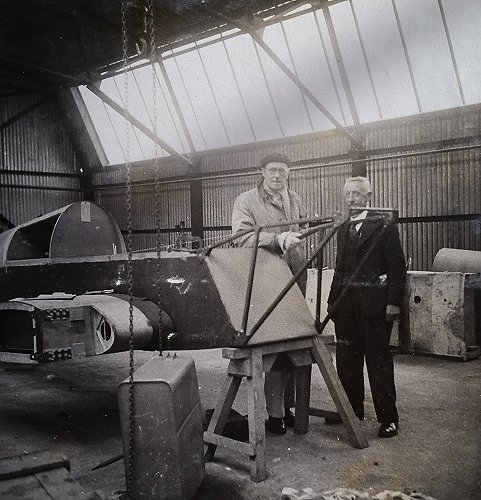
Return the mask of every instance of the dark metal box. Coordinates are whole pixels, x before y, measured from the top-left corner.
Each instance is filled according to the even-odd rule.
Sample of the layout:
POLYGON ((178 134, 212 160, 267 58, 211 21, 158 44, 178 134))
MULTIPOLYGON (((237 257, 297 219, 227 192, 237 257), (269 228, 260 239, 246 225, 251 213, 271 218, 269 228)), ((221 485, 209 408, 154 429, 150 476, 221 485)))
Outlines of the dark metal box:
MULTIPOLYGON (((202 413, 194 361, 184 357, 154 357, 134 373, 134 445, 132 498, 167 499, 192 499, 204 476, 203 437, 202 413)), ((129 463, 129 379, 121 383, 119 390, 119 404, 126 473, 127 478, 129 463)))

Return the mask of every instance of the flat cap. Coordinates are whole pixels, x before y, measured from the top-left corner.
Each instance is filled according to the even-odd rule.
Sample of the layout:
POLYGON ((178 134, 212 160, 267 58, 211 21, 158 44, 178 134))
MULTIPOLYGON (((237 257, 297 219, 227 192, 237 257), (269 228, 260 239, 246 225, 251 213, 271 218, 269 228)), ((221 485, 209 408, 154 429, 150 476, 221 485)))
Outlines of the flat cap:
POLYGON ((263 157, 260 162, 260 165, 262 169, 266 167, 267 164, 275 162, 279 163, 283 163, 286 164, 289 168, 290 164, 290 160, 288 156, 282 153, 272 153, 263 157))

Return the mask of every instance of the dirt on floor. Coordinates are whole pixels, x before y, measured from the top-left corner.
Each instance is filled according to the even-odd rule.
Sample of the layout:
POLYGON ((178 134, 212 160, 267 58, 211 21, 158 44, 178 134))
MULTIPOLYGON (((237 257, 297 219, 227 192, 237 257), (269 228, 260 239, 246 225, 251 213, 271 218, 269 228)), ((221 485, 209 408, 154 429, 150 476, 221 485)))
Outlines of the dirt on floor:
MULTIPOLYGON (((290 431, 284 436, 268 435, 266 448, 268 479, 259 483, 250 482, 248 459, 227 449, 218 448, 213 462, 206 463, 204 480, 195 499, 280 499, 284 488, 300 498, 308 491, 317 494, 342 488, 360 491, 373 496, 388 490, 408 495, 414 491, 439 500, 473 500, 481 498, 481 434, 479 430, 481 419, 481 359, 464 362, 407 355, 396 355, 395 366, 401 431, 395 438, 383 439, 377 436, 378 427, 368 387, 365 422, 361 423, 370 446, 364 450, 350 447, 344 426, 326 426, 321 418, 310 417, 309 433, 299 436, 290 431)), ((117 394, 119 383, 128 377, 128 352, 103 356, 62 361, 40 365, 0 364, 0 384, 2 399, 0 414, 0 458, 43 450, 69 457, 73 477, 87 490, 96 491, 103 499, 117 499, 125 490, 124 461, 118 460, 96 471, 92 468, 122 454, 117 394)), ((228 362, 222 358, 220 349, 179 353, 195 359, 203 409, 214 408, 228 362)), ((311 406, 335 410, 319 371, 315 368, 312 381, 311 406)), ((246 396, 243 384, 233 407, 242 415, 246 415, 246 396)), ((138 351, 135 355, 136 366, 140 366, 156 354, 138 351)))

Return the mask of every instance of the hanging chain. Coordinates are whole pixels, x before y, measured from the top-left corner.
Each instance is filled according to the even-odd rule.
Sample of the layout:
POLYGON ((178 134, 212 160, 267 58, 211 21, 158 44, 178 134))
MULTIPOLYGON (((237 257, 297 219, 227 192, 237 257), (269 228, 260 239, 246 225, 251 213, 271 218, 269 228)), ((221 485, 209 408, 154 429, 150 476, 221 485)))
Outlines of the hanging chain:
MULTIPOLYGON (((159 145, 154 141, 154 204, 155 216, 156 238, 156 250, 157 254, 156 265, 156 276, 155 285, 158 310, 158 340, 159 356, 162 356, 163 348, 163 326, 162 313, 163 309, 161 289, 162 280, 161 277, 161 253, 162 247, 161 230, 160 189, 159 145)), ((156 63, 156 50, 153 0, 148 0, 147 4, 148 8, 148 27, 150 38, 150 55, 152 66, 152 81, 153 119, 152 117, 154 135, 157 135, 158 114, 157 111, 157 77, 155 65, 156 63)))
MULTIPOLYGON (((133 315, 133 295, 132 230, 132 187, 130 153, 130 124, 126 119, 125 155, 126 163, 127 218, 127 249, 128 259, 127 272, 129 304, 129 416, 128 466, 126 482, 126 495, 128 499, 132 498, 133 477, 134 473, 135 443, 135 408, 134 385, 134 338, 133 315)), ((127 23, 126 18, 127 14, 128 0, 122 0, 121 7, 122 42, 124 84, 124 102, 125 108, 128 112, 129 106, 128 83, 127 65, 128 67, 128 42, 127 23)))

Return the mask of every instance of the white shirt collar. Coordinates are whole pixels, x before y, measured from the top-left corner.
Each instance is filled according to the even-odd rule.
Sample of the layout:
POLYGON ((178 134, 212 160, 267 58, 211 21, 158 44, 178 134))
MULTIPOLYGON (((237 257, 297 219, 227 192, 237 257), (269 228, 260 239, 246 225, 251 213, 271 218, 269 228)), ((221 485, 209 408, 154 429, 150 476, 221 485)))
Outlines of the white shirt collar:
POLYGON ((368 213, 368 212, 366 209, 359 214, 355 216, 351 216, 350 218, 352 221, 357 220, 362 221, 360 220, 364 220, 367 217, 368 213))
POLYGON ((360 222, 354 225, 356 232, 360 232, 359 231, 362 225, 362 221, 367 218, 368 212, 366 209, 359 214, 351 217, 351 221, 358 221, 360 222))

